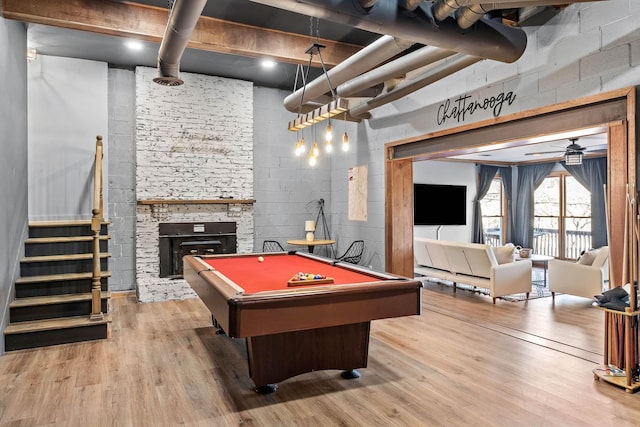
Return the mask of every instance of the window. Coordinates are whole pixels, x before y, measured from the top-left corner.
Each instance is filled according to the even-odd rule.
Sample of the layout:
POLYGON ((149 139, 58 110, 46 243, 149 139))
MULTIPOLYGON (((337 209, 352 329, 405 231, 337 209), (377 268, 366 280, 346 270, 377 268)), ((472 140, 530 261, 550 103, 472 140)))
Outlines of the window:
POLYGON ((584 187, 572 176, 565 176, 565 183, 564 236, 564 254, 565 258, 577 259, 582 251, 592 247, 591 236, 591 193, 584 187))
POLYGON ((489 244, 492 246, 501 246, 504 238, 503 230, 504 214, 503 216, 504 204, 502 189, 501 178, 498 176, 493 179, 487 194, 480 202, 482 213, 482 220, 485 243, 489 244))
POLYGON ((591 201, 590 192, 586 189, 572 176, 565 172, 553 174, 544 179, 543 183, 534 192, 534 253, 552 256, 561 258, 576 259, 582 251, 591 247, 591 201))

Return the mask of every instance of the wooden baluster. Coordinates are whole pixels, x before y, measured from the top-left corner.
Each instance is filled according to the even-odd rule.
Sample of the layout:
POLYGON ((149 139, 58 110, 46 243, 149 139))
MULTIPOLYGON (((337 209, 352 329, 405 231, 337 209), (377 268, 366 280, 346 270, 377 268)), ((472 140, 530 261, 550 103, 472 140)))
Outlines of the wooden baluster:
POLYGON ((102 136, 98 135, 96 142, 96 149, 94 175, 94 183, 93 204, 91 226, 93 237, 93 256, 92 289, 92 312, 90 316, 90 320, 102 320, 104 317, 101 308, 101 278, 100 255, 100 237, 101 225, 103 217, 103 196, 102 191, 103 187, 102 174, 103 145, 102 136))

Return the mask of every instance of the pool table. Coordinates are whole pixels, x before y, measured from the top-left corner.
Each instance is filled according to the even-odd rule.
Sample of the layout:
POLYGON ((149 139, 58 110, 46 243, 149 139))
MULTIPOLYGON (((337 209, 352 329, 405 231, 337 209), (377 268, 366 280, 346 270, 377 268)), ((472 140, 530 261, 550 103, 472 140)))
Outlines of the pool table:
POLYGON ((183 257, 184 277, 210 311, 215 325, 231 338, 246 338, 249 372, 258 392, 265 394, 276 390, 276 383, 300 374, 317 370, 333 369, 342 370, 343 378, 358 378, 359 374, 356 369, 367 367, 370 326, 371 320, 421 314, 421 281, 373 271, 362 267, 300 252, 188 256, 183 257), (333 279, 333 283, 290 285, 289 280, 299 272, 319 274, 333 279))

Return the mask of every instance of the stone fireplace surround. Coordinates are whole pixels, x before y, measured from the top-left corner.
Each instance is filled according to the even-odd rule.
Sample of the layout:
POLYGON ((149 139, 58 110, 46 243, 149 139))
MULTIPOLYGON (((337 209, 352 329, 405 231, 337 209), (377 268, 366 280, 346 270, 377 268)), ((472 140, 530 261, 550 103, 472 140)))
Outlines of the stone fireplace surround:
POLYGON ((138 300, 143 303, 176 299, 197 298, 184 279, 160 278, 159 257, 159 223, 176 222, 237 222, 237 253, 251 252, 253 248, 254 223, 253 216, 253 84, 248 82, 189 73, 181 73, 185 84, 177 87, 160 86, 152 81, 157 72, 154 68, 136 67, 136 151, 135 155, 136 179, 136 276, 138 300))

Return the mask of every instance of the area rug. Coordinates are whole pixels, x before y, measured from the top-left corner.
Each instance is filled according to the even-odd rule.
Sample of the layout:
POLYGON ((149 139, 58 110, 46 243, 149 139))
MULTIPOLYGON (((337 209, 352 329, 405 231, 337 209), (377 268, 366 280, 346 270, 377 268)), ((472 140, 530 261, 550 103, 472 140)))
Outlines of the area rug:
MULTIPOLYGON (((550 297, 551 293, 542 281, 534 281, 532 284, 532 289, 529 295, 529 300, 531 300, 539 298, 550 297)), ((455 286, 457 290, 472 292, 489 297, 489 291, 488 289, 476 287, 469 285, 459 283, 455 286)), ((506 301, 515 302, 527 300, 526 293, 518 293, 516 294, 512 294, 499 297, 498 298, 506 301)), ((420 278, 424 284, 430 283, 453 288, 453 282, 446 281, 438 279, 420 278)))

